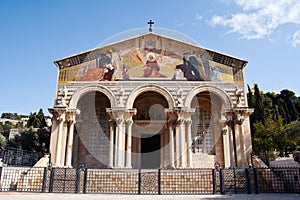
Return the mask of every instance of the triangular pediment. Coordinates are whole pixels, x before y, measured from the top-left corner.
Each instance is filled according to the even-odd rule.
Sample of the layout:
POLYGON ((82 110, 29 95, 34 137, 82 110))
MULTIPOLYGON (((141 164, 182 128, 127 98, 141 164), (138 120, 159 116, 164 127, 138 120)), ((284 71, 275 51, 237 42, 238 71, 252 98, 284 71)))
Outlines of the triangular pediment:
POLYGON ((243 68, 247 63, 247 61, 207 49, 188 42, 151 32, 143 34, 107 44, 88 51, 84 52, 58 60, 54 62, 60 68, 60 82, 73 81, 115 80, 128 80, 156 78, 170 80, 212 81, 236 81, 235 73, 243 68))

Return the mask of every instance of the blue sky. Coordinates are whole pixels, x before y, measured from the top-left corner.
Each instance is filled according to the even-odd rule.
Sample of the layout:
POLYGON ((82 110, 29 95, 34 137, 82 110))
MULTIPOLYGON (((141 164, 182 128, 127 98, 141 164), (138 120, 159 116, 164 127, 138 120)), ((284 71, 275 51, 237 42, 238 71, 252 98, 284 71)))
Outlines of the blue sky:
POLYGON ((158 27, 176 30, 191 37, 197 41, 200 46, 243 59, 249 62, 245 69, 246 84, 252 85, 256 83, 266 92, 274 90, 277 94, 283 89, 293 90, 300 97, 299 77, 300 71, 299 61, 300 51, 300 0, 165 0, 142 1, 138 0, 125 1, 121 0, 110 1, 90 0, 2 0, 0 3, 0 83, 1 87, 0 112, 16 112, 22 114, 36 112, 42 107, 47 115, 47 108, 53 107, 56 89, 57 69, 52 61, 71 55, 94 48, 103 41, 111 36, 130 29, 148 27, 147 22, 151 19, 155 22, 154 27, 158 27))

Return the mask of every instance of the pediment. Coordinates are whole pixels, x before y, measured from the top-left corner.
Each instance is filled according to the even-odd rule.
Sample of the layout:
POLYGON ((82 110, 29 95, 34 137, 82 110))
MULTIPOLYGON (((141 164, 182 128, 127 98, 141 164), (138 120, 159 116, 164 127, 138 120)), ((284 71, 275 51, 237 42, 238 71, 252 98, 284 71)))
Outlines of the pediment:
POLYGON ((60 70, 59 82, 79 81, 112 80, 133 80, 137 79, 148 80, 148 79, 201 81, 243 81, 242 70, 247 63, 247 61, 240 59, 201 47, 194 44, 151 32, 128 38, 101 46, 97 48, 81 53, 58 60, 54 62, 60 70), (235 77, 238 71, 240 71, 239 77, 235 77))

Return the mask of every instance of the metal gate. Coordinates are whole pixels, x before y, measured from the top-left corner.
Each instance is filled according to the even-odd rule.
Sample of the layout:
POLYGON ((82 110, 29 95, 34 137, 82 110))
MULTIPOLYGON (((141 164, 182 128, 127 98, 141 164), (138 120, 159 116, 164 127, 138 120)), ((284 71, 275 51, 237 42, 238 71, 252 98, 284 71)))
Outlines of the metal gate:
POLYGON ((66 168, 52 168, 51 174, 50 177, 50 181, 49 192, 58 193, 78 193, 80 190, 80 185, 82 189, 83 187, 83 181, 79 181, 81 180, 80 174, 81 176, 82 170, 78 169, 66 168))

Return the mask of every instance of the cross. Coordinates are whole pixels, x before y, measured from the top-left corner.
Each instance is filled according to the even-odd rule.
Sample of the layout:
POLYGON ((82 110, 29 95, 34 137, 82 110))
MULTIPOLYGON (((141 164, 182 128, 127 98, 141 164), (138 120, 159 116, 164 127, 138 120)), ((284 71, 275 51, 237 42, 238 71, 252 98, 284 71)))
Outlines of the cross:
POLYGON ((147 23, 150 25, 149 30, 151 33, 152 31, 152 25, 155 23, 151 20, 147 23))

